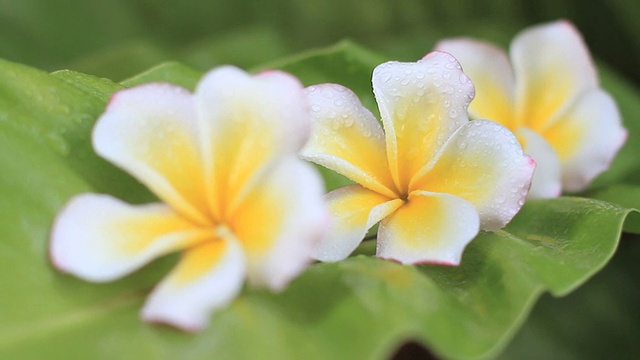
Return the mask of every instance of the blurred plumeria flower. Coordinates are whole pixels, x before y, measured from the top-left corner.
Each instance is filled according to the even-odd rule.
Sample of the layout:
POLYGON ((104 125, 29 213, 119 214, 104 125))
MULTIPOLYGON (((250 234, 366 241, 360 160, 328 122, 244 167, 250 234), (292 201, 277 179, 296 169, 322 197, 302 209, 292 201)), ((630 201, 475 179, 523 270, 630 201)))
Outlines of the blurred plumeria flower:
POLYGON ((246 277, 251 284, 280 290, 310 262, 312 251, 328 222, 321 178, 312 167, 296 155, 310 134, 311 118, 301 84, 290 75, 274 71, 251 76, 236 68, 227 66, 213 70, 204 77, 193 94, 179 87, 167 84, 151 84, 117 92, 94 128, 93 145, 98 154, 130 173, 157 195, 163 203, 129 205, 107 195, 85 194, 73 198, 58 216, 53 227, 50 248, 51 258, 56 268, 87 280, 99 282, 117 279, 168 253, 183 251, 176 268, 153 290, 140 315, 147 321, 168 323, 191 332, 206 327, 211 312, 226 305, 239 293, 246 277))
POLYGON ((495 230, 505 226, 520 209, 527 194, 535 164, 531 158, 524 154, 514 135, 506 128, 492 121, 468 121, 467 107, 474 95, 474 88, 454 57, 444 52, 432 52, 416 63, 387 62, 377 67, 373 74, 373 88, 379 107, 385 132, 372 113, 364 107, 353 92, 339 85, 323 84, 310 87, 306 90, 314 118, 311 138, 301 153, 303 157, 344 175, 357 183, 330 192, 326 197, 335 222, 332 231, 325 239, 314 256, 319 260, 336 261, 347 257, 360 243, 368 229, 380 221, 377 239, 377 256, 406 263, 436 263, 454 265, 459 264, 464 247, 476 236, 480 229, 495 230))
POLYGON ((599 87, 596 70, 581 36, 571 24, 564 20, 533 27, 525 30, 512 41, 510 49, 510 60, 502 50, 489 43, 465 38, 444 40, 437 44, 436 49, 453 54, 460 62, 476 87, 477 95, 469 108, 471 117, 491 119, 500 123, 514 131, 527 153, 535 159, 538 165, 529 196, 539 198, 560 196, 562 190, 573 192, 583 190, 597 175, 606 170, 627 137, 614 99, 599 87))

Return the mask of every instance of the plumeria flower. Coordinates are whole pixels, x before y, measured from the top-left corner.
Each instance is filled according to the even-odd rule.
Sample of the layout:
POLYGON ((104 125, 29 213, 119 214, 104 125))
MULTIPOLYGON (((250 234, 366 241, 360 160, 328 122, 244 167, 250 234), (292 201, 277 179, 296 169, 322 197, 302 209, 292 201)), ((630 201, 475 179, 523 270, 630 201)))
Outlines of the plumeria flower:
POLYGON ((310 262, 312 250, 326 227, 328 217, 322 196, 324 192, 319 173, 296 155, 309 136, 311 118, 301 84, 289 74, 273 71, 251 76, 236 68, 228 66, 213 70, 200 81, 194 95, 182 88, 167 84, 149 84, 121 91, 114 95, 105 112, 98 120, 93 132, 93 145, 98 154, 128 172, 155 193, 162 202, 144 205, 129 205, 108 195, 82 194, 72 199, 57 217, 52 230, 50 249, 51 259, 56 268, 90 281, 100 282, 114 280, 130 273, 156 258, 177 251, 182 251, 178 264, 148 297, 140 316, 146 321, 167 323, 189 331, 201 329, 208 323, 211 312, 224 306, 237 296, 246 278, 252 284, 279 291, 310 262))
POLYGON ((582 191, 597 175, 606 170, 626 138, 617 107, 612 97, 599 87, 597 73, 588 51, 580 35, 572 25, 564 20, 528 28, 514 38, 510 48, 510 60, 502 50, 489 43, 465 38, 444 40, 437 44, 436 50, 449 52, 458 59, 476 87, 477 95, 469 108, 471 117, 492 119, 514 131, 527 153, 535 159, 538 165, 529 196, 540 198, 559 196, 563 190, 570 192, 582 191))
POLYGON ((377 256, 406 263, 436 263, 452 265, 459 264, 464 247, 477 235, 480 229, 495 230, 505 226, 521 207, 527 194, 535 164, 531 158, 524 154, 514 135, 504 127, 494 122, 482 120, 468 121, 467 107, 474 95, 474 88, 454 57, 444 52, 432 52, 416 63, 389 62, 378 66, 373 72, 373 90, 378 103, 385 132, 371 112, 367 110, 350 90, 335 84, 323 84, 306 88, 314 119, 311 139, 301 153, 302 157, 342 174, 357 183, 331 191, 326 197, 334 219, 334 226, 315 254, 317 260, 336 261, 345 258, 357 247, 369 228, 381 221, 377 235, 377 256))

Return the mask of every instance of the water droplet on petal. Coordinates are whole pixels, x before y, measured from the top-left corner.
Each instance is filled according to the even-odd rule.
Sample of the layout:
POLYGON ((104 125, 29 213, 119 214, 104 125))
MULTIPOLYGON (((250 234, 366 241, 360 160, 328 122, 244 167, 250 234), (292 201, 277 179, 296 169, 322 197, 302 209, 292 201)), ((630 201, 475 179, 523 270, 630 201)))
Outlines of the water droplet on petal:
POLYGON ((353 119, 349 118, 346 118, 344 122, 345 127, 350 127, 352 126, 354 122, 353 119))

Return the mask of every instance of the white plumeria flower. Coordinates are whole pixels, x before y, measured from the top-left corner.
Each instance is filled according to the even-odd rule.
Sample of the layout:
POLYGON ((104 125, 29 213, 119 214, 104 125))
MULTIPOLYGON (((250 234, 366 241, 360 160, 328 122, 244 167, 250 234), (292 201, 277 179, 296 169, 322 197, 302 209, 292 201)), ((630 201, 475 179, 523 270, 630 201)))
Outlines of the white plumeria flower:
POLYGON ((379 105, 385 132, 375 117, 360 102, 354 93, 340 85, 324 84, 307 88, 307 94, 315 119, 311 138, 301 153, 303 157, 344 175, 357 183, 330 192, 327 196, 329 206, 334 218, 333 230, 324 240, 315 255, 318 260, 336 261, 347 257, 358 245, 369 228, 381 221, 377 238, 377 256, 406 263, 436 263, 454 265, 459 264, 464 247, 477 235, 480 229, 495 230, 505 226, 520 209, 527 194, 535 164, 531 158, 524 154, 514 135, 509 130, 494 122, 480 120, 469 122, 467 107, 474 95, 474 86, 462 71, 456 59, 447 53, 433 52, 416 63, 387 62, 377 67, 373 74, 373 90, 379 105))
POLYGON ((469 108, 471 117, 492 119, 514 131, 527 153, 535 159, 538 165, 529 196, 534 198, 558 197, 563 190, 573 192, 583 190, 599 174, 608 168, 611 161, 626 139, 626 131, 622 126, 619 112, 613 98, 599 87, 597 73, 587 48, 577 30, 566 20, 530 27, 517 35, 511 43, 509 59, 504 51, 489 43, 466 38, 444 40, 437 44, 436 50, 449 52, 458 59, 476 87, 477 95, 469 108))
POLYGON ((324 231, 328 218, 322 196, 324 191, 320 175, 296 155, 309 136, 311 120, 302 85, 291 75, 274 71, 251 76, 234 67, 226 66, 212 70, 200 81, 194 95, 182 88, 167 84, 148 84, 116 93, 94 128, 93 145, 98 154, 130 173, 157 195, 163 203, 129 205, 107 195, 85 194, 73 198, 57 217, 52 230, 50 250, 53 263, 60 270, 90 281, 110 281, 128 274, 154 259, 171 252, 183 251, 176 267, 151 293, 142 311, 142 318, 147 321, 167 323, 189 331, 195 331, 207 325, 211 312, 224 306, 237 296, 246 277, 252 284, 280 290, 310 263, 312 250, 324 231))

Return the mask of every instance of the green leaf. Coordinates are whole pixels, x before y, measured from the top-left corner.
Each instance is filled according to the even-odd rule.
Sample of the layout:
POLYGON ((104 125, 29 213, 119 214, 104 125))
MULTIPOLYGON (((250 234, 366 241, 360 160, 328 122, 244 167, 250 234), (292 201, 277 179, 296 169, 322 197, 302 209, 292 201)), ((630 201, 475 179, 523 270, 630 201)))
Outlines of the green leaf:
POLYGON ((505 359, 533 359, 552 358, 593 360, 608 358, 612 356, 631 359, 640 357, 640 343, 636 340, 640 330, 640 309, 637 304, 640 297, 640 273, 638 263, 640 256, 640 242, 638 237, 625 236, 612 261, 590 281, 563 299, 554 299, 545 295, 535 307, 529 320, 500 358, 505 359))
POLYGON ((335 83, 343 85, 349 88, 357 94, 365 106, 375 114, 379 114, 372 90, 371 80, 373 69, 378 65, 387 60, 382 57, 348 41, 343 41, 331 47, 307 52, 276 62, 261 67, 261 69, 275 68, 284 70, 293 74, 300 78, 305 86, 321 83, 335 83))
MULTIPOLYGON (((413 339, 428 345, 437 355, 454 358, 474 358, 498 353, 522 324, 538 296, 546 290, 557 296, 571 292, 606 264, 616 248, 622 225, 631 210, 594 200, 569 198, 530 202, 506 229, 493 233, 481 233, 465 252, 461 267, 406 266, 360 254, 339 263, 315 264, 280 295, 247 287, 229 308, 214 314, 210 328, 199 334, 185 334, 169 328, 141 323, 137 315, 150 288, 168 271, 175 258, 164 258, 130 277, 108 284, 92 284, 56 272, 47 261, 47 235, 55 214, 73 194, 86 191, 107 192, 130 202, 151 201, 152 196, 127 175, 96 157, 89 144, 92 123, 105 106, 111 93, 122 87, 107 80, 67 71, 50 74, 2 60, 0 64, 0 177, 0 225, 4 235, 0 242, 0 279, 4 291, 0 299, 0 358, 117 358, 122 359, 163 358, 386 358, 405 340, 413 339), (55 141, 46 136, 53 133, 55 141)), ((345 42, 329 50, 310 53, 270 67, 283 68, 301 77, 305 84, 337 80, 361 94, 370 93, 370 75, 378 57, 345 42)), ((193 89, 197 73, 177 64, 167 64, 128 81, 127 85, 153 81, 171 81, 193 89)), ((366 242, 361 251, 366 253, 372 242, 366 242)))
POLYGON ((129 87, 152 82, 169 82, 184 87, 193 91, 198 81, 202 75, 202 73, 182 64, 174 62, 170 62, 161 64, 131 78, 123 81, 122 85, 129 87))

